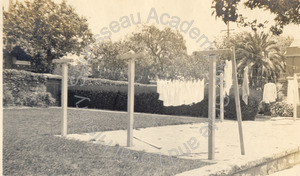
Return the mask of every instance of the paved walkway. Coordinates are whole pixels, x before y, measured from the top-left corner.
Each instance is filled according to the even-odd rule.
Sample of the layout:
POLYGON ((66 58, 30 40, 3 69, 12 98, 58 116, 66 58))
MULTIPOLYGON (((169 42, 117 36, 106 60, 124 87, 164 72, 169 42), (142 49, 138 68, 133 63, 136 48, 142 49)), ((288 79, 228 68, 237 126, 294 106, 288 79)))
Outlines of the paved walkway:
MULTIPOLYGON (((224 121, 226 122, 216 124, 216 152, 214 161, 207 160, 208 140, 206 132, 207 128, 207 123, 192 124, 168 126, 156 127, 152 127, 138 130, 134 130, 134 146, 129 149, 143 151, 154 153, 161 153, 165 155, 178 155, 183 158, 190 159, 199 159, 210 162, 214 162, 219 165, 216 167, 209 166, 184 173, 182 175, 204 175, 214 172, 221 169, 227 169, 237 164, 241 165, 261 159, 272 156, 281 152, 285 152, 300 146, 300 120, 294 121, 290 119, 282 119, 275 121, 247 121, 243 122, 243 127, 246 155, 242 156, 240 153, 240 147, 238 131, 238 125, 236 121, 224 121)), ((91 141, 98 142, 102 140, 104 144, 126 146, 126 141, 127 133, 123 130, 117 131, 109 131, 101 133, 89 134, 69 134, 67 138, 85 141, 91 141)))

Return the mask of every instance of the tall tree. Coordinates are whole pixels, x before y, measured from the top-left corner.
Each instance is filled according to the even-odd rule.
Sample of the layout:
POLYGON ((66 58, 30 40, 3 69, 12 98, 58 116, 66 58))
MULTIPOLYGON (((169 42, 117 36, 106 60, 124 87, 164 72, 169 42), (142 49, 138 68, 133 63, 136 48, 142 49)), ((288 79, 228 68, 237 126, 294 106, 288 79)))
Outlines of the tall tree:
POLYGON ((8 52, 12 51, 14 47, 19 46, 28 54, 33 58, 32 64, 37 68, 36 72, 51 72, 53 68, 52 60, 63 56, 67 53, 74 53, 79 54, 82 50, 92 39, 92 35, 88 27, 87 21, 84 17, 80 17, 71 6, 67 5, 65 0, 59 4, 57 4, 51 0, 35 0, 31 1, 26 1, 23 3, 17 1, 17 3, 10 7, 8 11, 4 12, 4 34, 5 48, 8 52))
POLYGON ((270 35, 263 33, 258 33, 243 33, 242 37, 236 38, 230 41, 231 45, 236 47, 238 67, 238 73, 242 74, 245 66, 249 66, 249 69, 251 78, 250 83, 255 87, 262 86, 269 81, 276 82, 282 72, 284 72, 285 66, 285 62, 283 54, 282 54, 278 45, 276 41, 270 35))
MULTIPOLYGON (((117 80, 126 80, 127 78, 127 65, 126 61, 117 56, 121 54, 126 52, 126 46, 123 41, 118 41, 114 42, 110 40, 107 40, 107 41, 99 43, 99 42, 94 43, 94 47, 89 50, 91 50, 89 62, 90 62, 92 71, 92 76, 95 77, 108 79, 117 80)), ((139 81, 139 79, 136 80, 139 81)))
POLYGON ((113 42, 109 40, 99 43, 95 42, 91 50, 92 51, 90 62, 91 63, 94 77, 98 77, 117 80, 127 80, 127 60, 124 60, 117 56, 132 50, 137 53, 144 53, 143 57, 137 58, 135 62, 136 63, 135 70, 136 75, 135 80, 141 83, 148 83, 152 80, 161 79, 176 79, 180 78, 191 79, 202 78, 206 76, 203 73, 207 71, 207 63, 203 57, 199 57, 196 53, 191 56, 187 55, 186 50, 185 42, 182 35, 177 31, 165 27, 162 31, 154 26, 141 26, 141 30, 130 35, 123 41, 119 41, 113 42))
POLYGON ((186 48, 185 41, 182 35, 177 31, 170 28, 165 28, 161 30, 154 26, 142 26, 140 31, 133 34, 129 39, 127 46, 130 49, 136 52, 142 52, 147 53, 145 57, 138 60, 137 64, 142 68, 141 72, 143 72, 150 77, 148 79, 164 78, 171 77, 176 77, 176 72, 172 72, 168 71, 168 67, 169 67, 175 64, 177 59, 186 58, 182 56, 186 55, 187 50, 186 48))

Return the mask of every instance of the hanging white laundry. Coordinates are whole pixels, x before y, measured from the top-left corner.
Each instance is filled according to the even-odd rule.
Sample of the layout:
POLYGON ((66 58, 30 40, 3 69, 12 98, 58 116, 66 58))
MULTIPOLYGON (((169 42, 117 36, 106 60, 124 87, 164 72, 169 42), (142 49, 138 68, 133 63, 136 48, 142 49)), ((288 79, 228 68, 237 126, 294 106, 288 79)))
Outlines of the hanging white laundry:
POLYGON ((180 88, 181 82, 177 80, 176 80, 174 81, 173 82, 174 94, 173 101, 172 105, 175 106, 179 106, 181 103, 179 98, 180 92, 180 88))
POLYGON ((248 66, 246 66, 244 70, 244 77, 242 87, 242 98, 246 105, 248 105, 248 98, 250 94, 249 87, 248 71, 248 66))
POLYGON ((157 91, 159 94, 159 100, 162 100, 163 101, 165 96, 165 92, 164 92, 166 88, 166 81, 162 80, 158 80, 157 83, 157 91))
POLYGON ((297 104, 295 105, 299 105, 299 91, 298 82, 296 76, 294 76, 294 97, 296 101, 293 102, 297 104))
POLYGON ((166 96, 164 102, 165 100, 164 105, 167 106, 172 106, 173 101, 172 99, 174 94, 174 90, 172 84, 174 82, 170 81, 167 81, 166 88, 164 91, 165 91, 166 96))
POLYGON ((287 103, 289 104, 293 104, 294 100, 294 94, 293 96, 294 90, 293 92, 294 85, 294 81, 292 80, 288 80, 288 84, 287 97, 287 103))
POLYGON ((275 102, 277 98, 277 92, 276 88, 277 89, 275 84, 273 83, 268 83, 264 85, 263 98, 263 102, 268 103, 275 102))
POLYGON ((161 98, 162 95, 161 93, 162 89, 161 86, 162 88, 162 80, 158 80, 157 83, 157 91, 159 94, 159 100, 162 100, 162 96, 161 98))
POLYGON ((226 60, 225 63, 226 63, 224 69, 224 80, 225 84, 224 87, 224 91, 225 95, 229 95, 230 91, 230 87, 231 88, 233 83, 232 82, 232 62, 231 60, 229 61, 226 60))
POLYGON ((159 100, 163 101, 163 105, 166 106, 179 106, 184 104, 185 105, 190 105, 194 103, 197 103, 203 100, 204 96, 204 80, 200 81, 178 81, 180 80, 168 81, 158 80, 157 83, 157 91, 159 94, 159 100))
MULTIPOLYGON (((293 79, 294 80, 288 80, 288 87, 287 98, 287 102, 288 104, 292 104, 294 103, 294 99, 295 97, 299 97, 298 88, 298 84, 297 80, 293 79)), ((296 104, 299 104, 299 98, 296 98, 296 104)))
POLYGON ((204 99, 204 88, 205 90, 204 85, 204 78, 203 80, 199 81, 201 80, 198 81, 198 86, 196 87, 199 87, 200 91, 197 91, 198 93, 197 97, 199 98, 195 101, 200 102, 204 99))

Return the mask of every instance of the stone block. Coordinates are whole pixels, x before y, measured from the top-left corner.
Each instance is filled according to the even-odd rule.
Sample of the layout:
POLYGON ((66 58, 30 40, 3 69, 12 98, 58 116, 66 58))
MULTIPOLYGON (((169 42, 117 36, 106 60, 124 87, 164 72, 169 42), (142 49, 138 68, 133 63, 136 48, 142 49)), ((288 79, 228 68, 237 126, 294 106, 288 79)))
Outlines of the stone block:
POLYGON ((255 175, 258 176, 262 176, 267 175, 267 164, 263 164, 265 165, 257 166, 255 170, 255 175))
POLYGON ((277 172, 278 170, 277 164, 277 160, 273 160, 275 161, 272 161, 268 163, 267 164, 267 174, 271 174, 277 172))
POLYGON ((294 164, 294 154, 290 154, 290 155, 283 157, 279 159, 278 160, 278 171, 283 170, 287 168, 292 167, 294 164))
POLYGON ((300 162, 300 151, 294 154, 294 162, 295 164, 299 164, 300 162))

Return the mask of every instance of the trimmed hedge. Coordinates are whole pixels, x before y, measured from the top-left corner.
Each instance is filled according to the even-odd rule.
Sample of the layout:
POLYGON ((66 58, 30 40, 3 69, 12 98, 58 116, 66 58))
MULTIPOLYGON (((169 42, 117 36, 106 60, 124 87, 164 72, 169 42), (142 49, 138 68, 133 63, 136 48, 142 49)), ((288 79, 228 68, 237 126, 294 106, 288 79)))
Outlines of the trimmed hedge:
POLYGON ((4 100, 3 102, 5 106, 9 106, 13 105, 20 106, 46 106, 53 105, 56 100, 52 98, 51 94, 46 91, 46 87, 45 85, 47 80, 47 76, 40 74, 24 71, 22 70, 6 69, 3 71, 4 83, 4 100))
MULTIPOLYGON (((179 115, 201 117, 208 117, 208 91, 206 88, 204 100, 198 103, 194 104, 190 106, 188 105, 164 107, 162 101, 158 100, 159 95, 155 92, 141 93, 135 93, 135 112, 153 113, 160 114, 175 115, 179 115)), ((86 100, 79 103, 77 107, 83 107, 99 109, 103 109, 123 111, 127 110, 127 91, 120 91, 116 89, 94 90, 80 90, 78 88, 69 90, 68 97, 68 105, 72 107, 76 107, 76 103, 82 99, 80 98, 76 98, 75 95, 83 97, 90 98, 90 101, 86 100)), ((251 89, 249 98, 247 106, 241 99, 242 116, 243 120, 254 120, 258 112, 258 108, 261 96, 257 93, 259 92, 251 89)), ((233 92, 231 91, 229 98, 229 103, 224 109, 224 117, 227 119, 236 119, 235 101, 233 92)), ((220 111, 216 111, 217 116, 220 111)))
MULTIPOLYGON (((114 81, 102 79, 95 79, 87 78, 83 83, 81 79, 76 86, 69 86, 68 99, 68 105, 71 107, 76 107, 76 105, 81 99, 75 96, 90 98, 90 101, 85 100, 77 104, 77 107, 83 107, 99 109, 103 109, 123 111, 127 111, 127 82, 123 81, 114 81), (83 87, 79 85, 84 84, 83 87)), ((54 76, 52 75, 37 74, 25 71, 15 70, 10 70, 6 69, 4 72, 4 105, 42 106, 52 105, 55 101, 52 97, 50 93, 46 92, 46 86, 47 78, 54 76)), ((164 107, 162 101, 158 100, 159 95, 156 92, 156 85, 135 84, 135 112, 154 113, 158 114, 179 115, 201 117, 208 117, 208 90, 206 87, 204 100, 191 106, 187 105, 172 107, 164 107)), ((247 105, 241 100, 242 116, 243 120, 254 120, 257 113, 260 100, 261 97, 258 91, 250 90, 249 104, 247 105)), ((224 110, 224 117, 227 119, 236 119, 235 103, 233 91, 232 90, 228 99, 230 101, 224 110)), ((218 116, 219 112, 217 109, 216 113, 218 116)), ((215 101, 219 102, 219 98, 215 101)))

